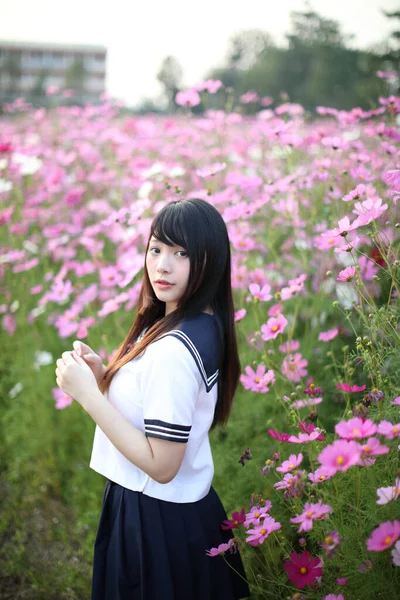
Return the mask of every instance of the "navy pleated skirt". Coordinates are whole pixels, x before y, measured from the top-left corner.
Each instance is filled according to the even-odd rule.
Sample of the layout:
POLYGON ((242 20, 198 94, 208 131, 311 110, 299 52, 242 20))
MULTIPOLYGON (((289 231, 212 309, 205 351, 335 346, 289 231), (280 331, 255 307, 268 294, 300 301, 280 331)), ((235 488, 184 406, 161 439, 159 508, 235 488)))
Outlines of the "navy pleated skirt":
POLYGON ((233 569, 224 560, 223 556, 209 557, 205 551, 229 541, 233 534, 232 530, 221 530, 220 525, 227 517, 225 510, 213 486, 203 499, 190 503, 175 503, 154 498, 137 491, 133 491, 107 480, 104 493, 102 512, 95 542, 91 600, 236 600, 249 597, 250 592, 239 550, 234 553, 227 552, 224 556, 233 569))

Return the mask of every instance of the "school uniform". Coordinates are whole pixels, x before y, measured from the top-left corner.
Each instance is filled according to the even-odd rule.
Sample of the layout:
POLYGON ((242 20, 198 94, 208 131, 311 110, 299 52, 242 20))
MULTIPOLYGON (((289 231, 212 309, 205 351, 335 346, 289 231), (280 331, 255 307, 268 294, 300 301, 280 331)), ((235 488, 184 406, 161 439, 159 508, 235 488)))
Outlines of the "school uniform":
POLYGON ((125 458, 113 445, 97 425, 95 432, 90 467, 107 478, 100 521, 95 543, 91 600, 236 600, 250 595, 240 554, 227 552, 225 558, 239 574, 226 564, 222 556, 210 557, 205 551, 229 541, 235 530, 221 530, 220 525, 228 516, 212 484, 214 467, 208 433, 213 420, 217 397, 221 323, 219 316, 201 313, 194 317, 184 319, 174 330, 162 335, 146 349, 144 354, 123 366, 114 377, 106 396, 124 417, 147 436, 187 444, 182 464, 173 480, 165 484, 160 484, 125 458))

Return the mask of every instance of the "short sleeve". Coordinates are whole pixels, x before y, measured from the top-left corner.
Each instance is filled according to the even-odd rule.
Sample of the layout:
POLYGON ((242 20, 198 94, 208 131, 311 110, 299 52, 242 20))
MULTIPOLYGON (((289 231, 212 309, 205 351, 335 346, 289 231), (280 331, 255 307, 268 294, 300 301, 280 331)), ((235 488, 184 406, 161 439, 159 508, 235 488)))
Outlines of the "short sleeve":
POLYGON ((200 390, 201 378, 198 368, 190 352, 180 340, 171 335, 167 335, 153 343, 147 348, 149 365, 145 372, 142 386, 143 412, 146 436, 179 442, 187 443, 190 434, 196 402, 200 390))

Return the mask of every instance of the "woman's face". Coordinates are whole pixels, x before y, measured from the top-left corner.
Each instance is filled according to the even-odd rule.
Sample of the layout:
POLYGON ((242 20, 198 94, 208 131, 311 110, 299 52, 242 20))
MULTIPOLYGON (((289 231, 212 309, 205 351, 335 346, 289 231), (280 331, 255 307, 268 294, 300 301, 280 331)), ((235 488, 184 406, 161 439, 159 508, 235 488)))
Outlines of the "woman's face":
POLYGON ((150 239, 149 248, 146 257, 146 265, 150 281, 156 296, 161 301, 166 303, 166 315, 176 309, 177 303, 184 293, 188 283, 190 268, 190 262, 186 250, 180 246, 169 246, 153 237, 150 239), (157 280, 166 280, 170 285, 163 285, 157 280))

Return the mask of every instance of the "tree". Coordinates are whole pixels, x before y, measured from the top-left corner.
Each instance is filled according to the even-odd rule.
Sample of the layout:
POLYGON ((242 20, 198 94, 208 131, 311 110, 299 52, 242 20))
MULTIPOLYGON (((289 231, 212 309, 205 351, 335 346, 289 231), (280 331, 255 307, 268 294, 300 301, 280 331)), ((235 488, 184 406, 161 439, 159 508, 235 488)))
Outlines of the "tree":
POLYGON ((157 75, 157 80, 164 86, 164 92, 168 106, 168 110, 175 111, 177 106, 175 100, 176 93, 180 91, 181 81, 183 73, 180 65, 176 59, 172 56, 167 56, 163 61, 157 75))
POLYGON ((65 88, 72 89, 79 93, 84 94, 85 90, 85 83, 87 76, 87 72, 84 65, 83 57, 79 56, 74 58, 73 63, 66 69, 65 74, 65 88))
MULTIPOLYGON (((390 66, 389 68, 393 69, 395 71, 399 72, 400 68, 400 23, 397 30, 393 31, 389 38, 387 46, 389 47, 383 56, 383 58, 389 62, 390 66)), ((400 11, 390 12, 382 11, 387 18, 400 20, 400 11)))
POLYGON ((266 48, 272 45, 272 41, 269 34, 259 29, 242 30, 230 37, 229 43, 227 63, 228 68, 246 70, 252 67, 266 48))

